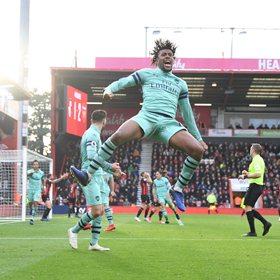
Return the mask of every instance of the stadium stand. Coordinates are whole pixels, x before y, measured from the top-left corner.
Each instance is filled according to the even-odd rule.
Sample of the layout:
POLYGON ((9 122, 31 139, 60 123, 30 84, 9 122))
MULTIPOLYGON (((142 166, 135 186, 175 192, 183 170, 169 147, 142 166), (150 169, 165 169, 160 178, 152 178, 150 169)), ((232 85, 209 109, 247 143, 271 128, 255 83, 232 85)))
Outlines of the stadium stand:
MULTIPOLYGON (((235 143, 229 142, 224 142, 221 144, 208 142, 209 146, 209 150, 204 154, 204 159, 214 159, 213 164, 204 160, 196 171, 190 183, 185 189, 185 201, 187 206, 194 207, 207 206, 206 196, 209 191, 213 191, 217 197, 219 206, 223 207, 227 207, 229 203, 229 184, 228 179, 237 177, 243 169, 247 169, 250 162, 248 155, 251 144, 246 142, 239 142, 235 143)), ((277 192, 279 184, 279 176, 278 171, 280 167, 280 145, 265 143, 261 143, 264 149, 263 154, 266 164, 267 170, 265 180, 265 188, 263 196, 264 208, 276 207, 277 192)), ((152 177, 157 170, 166 170, 172 184, 177 180, 184 158, 181 152, 162 144, 154 143, 153 149, 152 166, 152 177)))
MULTIPOLYGON (((243 169, 247 169, 250 162, 249 151, 251 143, 243 141, 235 142, 212 143, 208 141, 209 146, 209 150, 205 153, 203 162, 199 166, 194 175, 190 183, 185 189, 185 201, 187 206, 192 207, 205 207, 208 205, 206 199, 207 195, 211 190, 216 194, 219 207, 229 207, 230 203, 229 184, 228 178, 236 178, 243 169)), ((119 180, 115 181, 115 187, 116 197, 111 198, 111 205, 120 206, 124 206, 135 205, 137 200, 137 193, 139 182, 139 168, 141 161, 141 157, 142 145, 141 141, 133 141, 118 148, 113 156, 112 161, 119 162, 126 175, 119 180)), ((278 171, 280 167, 280 145, 263 142, 262 145, 264 149, 263 154, 267 168, 265 179, 265 188, 263 194, 263 208, 273 208, 277 207, 277 197, 280 178, 278 171)), ((171 184, 175 184, 184 160, 184 156, 180 151, 176 151, 172 148, 159 143, 153 143, 152 165, 152 178, 157 170, 167 171, 171 184)), ((67 172, 72 164, 80 167, 80 161, 79 142, 71 141, 67 145, 66 154, 63 168, 63 172, 67 172)), ((57 188, 55 204, 67 205, 67 198, 68 192, 64 185, 68 182, 61 182, 57 188)))

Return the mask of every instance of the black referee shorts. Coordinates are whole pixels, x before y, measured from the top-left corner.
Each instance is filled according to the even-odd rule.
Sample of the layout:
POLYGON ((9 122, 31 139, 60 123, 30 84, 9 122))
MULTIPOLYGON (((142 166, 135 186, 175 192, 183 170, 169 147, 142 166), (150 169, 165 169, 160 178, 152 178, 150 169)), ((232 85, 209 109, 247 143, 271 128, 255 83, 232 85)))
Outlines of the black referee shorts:
POLYGON ((253 207, 258 199, 262 193, 263 189, 263 186, 261 185, 255 184, 257 183, 253 183, 251 184, 250 184, 248 189, 245 195, 244 203, 245 207, 247 205, 253 207))

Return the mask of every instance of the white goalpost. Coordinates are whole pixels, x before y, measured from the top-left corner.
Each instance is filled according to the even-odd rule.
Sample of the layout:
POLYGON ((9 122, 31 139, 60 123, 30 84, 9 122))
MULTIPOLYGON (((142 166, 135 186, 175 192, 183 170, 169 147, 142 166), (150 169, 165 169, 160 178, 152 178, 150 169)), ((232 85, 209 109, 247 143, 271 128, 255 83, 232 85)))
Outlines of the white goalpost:
MULTIPOLYGON (((26 215, 29 214, 29 209, 27 203, 27 192, 28 188, 27 175, 27 170, 32 167, 30 166, 35 159, 39 161, 41 170, 45 172, 45 174, 52 173, 52 167, 53 163, 52 159, 48 158, 37 153, 23 148, 23 150, 0 150, 0 220, 19 220, 26 221, 26 215)), ((46 207, 40 203, 36 216, 41 218, 43 212, 46 207)), ((49 194, 51 203, 52 201, 52 187, 49 194)), ((52 213, 48 214, 51 218, 52 213)))

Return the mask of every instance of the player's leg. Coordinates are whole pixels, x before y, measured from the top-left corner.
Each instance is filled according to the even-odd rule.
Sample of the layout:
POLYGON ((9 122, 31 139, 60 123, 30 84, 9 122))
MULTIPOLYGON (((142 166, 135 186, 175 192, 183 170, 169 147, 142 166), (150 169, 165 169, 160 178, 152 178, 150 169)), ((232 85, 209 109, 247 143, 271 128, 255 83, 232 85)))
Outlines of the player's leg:
MULTIPOLYGON (((256 202, 261 195, 262 193, 262 186, 256 184, 252 184, 251 199, 252 200, 250 205, 252 206, 251 212, 252 212, 253 217, 260 221, 263 225, 263 234, 261 235, 265 236, 269 231, 272 224, 265 219, 258 211, 253 208, 256 202)), ((245 198, 245 206, 246 204, 246 196, 245 198)), ((246 214, 248 213, 247 211, 246 214)), ((249 188, 250 190, 250 187, 249 188)), ((246 211, 246 208, 245 209, 246 211)))
POLYGON ((29 201, 30 215, 30 219, 29 223, 30 225, 34 225, 35 211, 35 209, 34 202, 30 200, 33 198, 29 198, 30 203, 29 201))
POLYGON ((163 219, 162 221, 163 215, 163 214, 161 210, 160 210, 158 214, 159 218, 159 224, 164 223, 163 219))
POLYGON ((117 147, 130 141, 133 140, 142 138, 143 134, 143 131, 139 124, 133 120, 130 119, 123 123, 115 133, 103 143, 97 154, 96 154, 94 158, 91 162, 88 168, 87 172, 81 171, 71 165, 71 172, 74 177, 81 183, 79 184, 86 185, 88 182, 89 178, 88 174, 93 175, 98 168, 104 167, 105 163, 112 155, 117 147))
POLYGON ((246 233, 247 234, 243 234, 243 236, 257 236, 255 228, 254 219, 254 215, 252 211, 252 206, 248 205, 245 204, 245 210, 247 218, 248 224, 249 224, 250 232, 246 233))
POLYGON ((88 249, 91 251, 108 251, 111 249, 101 247, 98 243, 100 236, 100 235, 102 228, 102 224, 101 226, 102 219, 103 205, 100 205, 101 212, 98 211, 100 210, 96 208, 98 207, 92 207, 92 211, 97 210, 96 212, 93 212, 94 220, 93 218, 91 230, 92 235, 89 247, 88 249))
POLYGON ((109 205, 109 193, 100 193, 102 194, 102 198, 104 210, 107 220, 109 224, 107 228, 103 231, 112 231, 116 229, 113 219, 113 214, 111 209, 109 205))
POLYGON ((29 210, 30 219, 32 219, 33 215, 32 217, 33 209, 33 196, 31 192, 32 191, 28 191, 27 199, 28 201, 29 208, 30 212, 29 210))
POLYGON ((142 202, 140 207, 137 213, 135 218, 134 219, 135 221, 140 222, 141 222, 140 218, 139 218, 141 214, 145 207, 144 197, 145 196, 141 195, 141 202, 142 202))
POLYGON ((30 222, 31 226, 32 225, 34 224, 34 220, 36 215, 37 209, 38 204, 41 198, 41 189, 35 191, 34 190, 33 195, 31 199, 32 203, 32 212, 30 222))
POLYGON ((43 202, 45 202, 45 207, 46 207, 42 216, 41 221, 48 221, 48 216, 52 208, 52 204, 49 199, 48 197, 44 197, 43 199, 42 197, 43 202))
MULTIPOLYGON (((254 216, 254 218, 258 219, 263 225, 263 234, 261 235, 265 236, 269 231, 272 224, 265 219, 257 210, 253 209, 251 210, 254 216)), ((261 195, 262 193, 262 186, 261 186, 254 184, 253 189, 252 198, 253 196, 253 204, 251 205, 255 205, 256 202, 261 195)))
POLYGON ((144 220, 149 222, 148 216, 150 208, 150 200, 148 195, 145 195, 145 201, 144 205, 145 209, 144 216, 144 220))
POLYGON ((204 150, 201 144, 189 133, 187 131, 182 124, 175 120, 171 119, 162 119, 162 127, 157 134, 153 136, 154 139, 169 145, 175 149, 179 150, 188 155, 184 162, 182 170, 176 183, 171 192, 175 200, 177 206, 181 211, 185 211, 184 198, 182 191, 186 186, 192 177, 195 170, 199 164, 203 154, 204 150))
POLYGON ((160 203, 161 210, 165 219, 165 223, 167 224, 171 223, 169 221, 167 212, 165 208, 165 203, 160 203))
POLYGON ((68 201, 68 218, 72 218, 73 209, 74 205, 74 200, 71 198, 69 198, 68 201))
POLYGON ((30 222, 29 220, 30 225, 33 225, 34 223, 35 212, 34 199, 34 191, 30 190, 28 192, 29 210, 30 208, 30 222))
POLYGON ((105 161, 107 161, 112 155, 117 147, 128 142, 132 140, 139 139, 143 136, 143 132, 140 126, 136 122, 132 120, 128 120, 120 126, 118 130, 109 138, 104 142, 94 159, 91 163, 88 169, 89 174, 94 174, 94 173, 98 168, 103 166, 105 161))
POLYGON ((146 205, 144 216, 144 220, 146 220, 147 222, 148 217, 147 219, 150 209, 150 205, 146 205))
POLYGON ((79 213, 79 202, 75 201, 74 210, 75 216, 76 218, 80 218, 79 213))
POLYGON ((245 206, 245 210, 250 228, 250 232, 247 233, 242 236, 257 236, 254 223, 254 218, 258 219, 259 220, 263 223, 264 228, 263 232, 263 236, 267 234, 272 224, 263 218, 261 214, 257 211, 253 209, 254 206, 259 197, 262 193, 262 187, 256 184, 250 184, 250 185, 245 195, 245 199, 244 202, 245 206))
POLYGON ((181 130, 172 136, 169 142, 172 147, 185 153, 188 155, 184 162, 183 167, 175 186, 176 188, 181 189, 185 188, 191 179, 195 170, 199 164, 202 158, 204 150, 200 144, 191 134, 184 130, 181 130))
MULTIPOLYGON (((92 221, 86 225, 83 229, 84 230, 90 230, 92 225, 92 221)), ((91 206, 87 205, 86 208, 85 212, 86 211, 87 212, 91 212, 91 206)))
MULTIPOLYGON (((103 207, 102 201, 99 184, 100 183, 98 179, 100 179, 94 177, 86 187, 82 188, 88 205, 91 206, 91 211, 89 212, 84 213, 81 218, 72 228, 68 229, 68 233, 70 246, 74 249, 78 249, 77 238, 78 234, 80 230, 81 230, 88 224, 93 220, 102 215, 103 207)), ((104 178, 100 174, 99 178, 100 177, 104 178)))
POLYGON ((255 228, 254 219, 254 215, 252 211, 253 207, 254 207, 255 201, 253 201, 253 187, 251 184, 246 192, 244 202, 245 208, 245 212, 247 217, 248 225, 249 223, 250 232, 242 235, 244 236, 257 236, 255 228))
POLYGON ((173 195, 177 206, 181 211, 185 211, 184 200, 184 196, 182 190, 187 186, 193 175, 193 174, 200 162, 204 151, 203 147, 200 144, 192 135, 185 130, 181 130, 176 133, 170 138, 169 142, 170 146, 187 154, 188 155, 184 162, 183 167, 180 174, 178 179, 173 189, 174 190, 173 195))
POLYGON ((184 225, 180 218, 180 217, 177 211, 176 210, 176 209, 170 198, 169 197, 166 199, 166 203, 168 204, 170 208, 173 212, 175 214, 177 223, 181 226, 183 226, 184 225))
POLYGON ((148 218, 150 222, 152 217, 154 214, 155 214, 159 206, 160 205, 156 202, 154 202, 154 205, 150 212, 149 217, 148 218))

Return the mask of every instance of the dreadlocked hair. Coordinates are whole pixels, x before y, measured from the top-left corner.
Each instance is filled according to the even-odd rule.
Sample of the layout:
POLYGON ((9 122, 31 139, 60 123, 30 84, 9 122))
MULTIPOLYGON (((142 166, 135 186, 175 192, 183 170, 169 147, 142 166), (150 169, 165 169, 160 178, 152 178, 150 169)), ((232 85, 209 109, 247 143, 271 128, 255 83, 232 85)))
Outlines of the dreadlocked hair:
POLYGON ((172 51, 172 52, 174 56, 177 48, 177 46, 170 41, 168 40, 159 39, 155 41, 155 45, 153 50, 150 54, 154 57, 152 59, 152 64, 155 64, 158 57, 159 52, 164 49, 168 49, 172 51))

